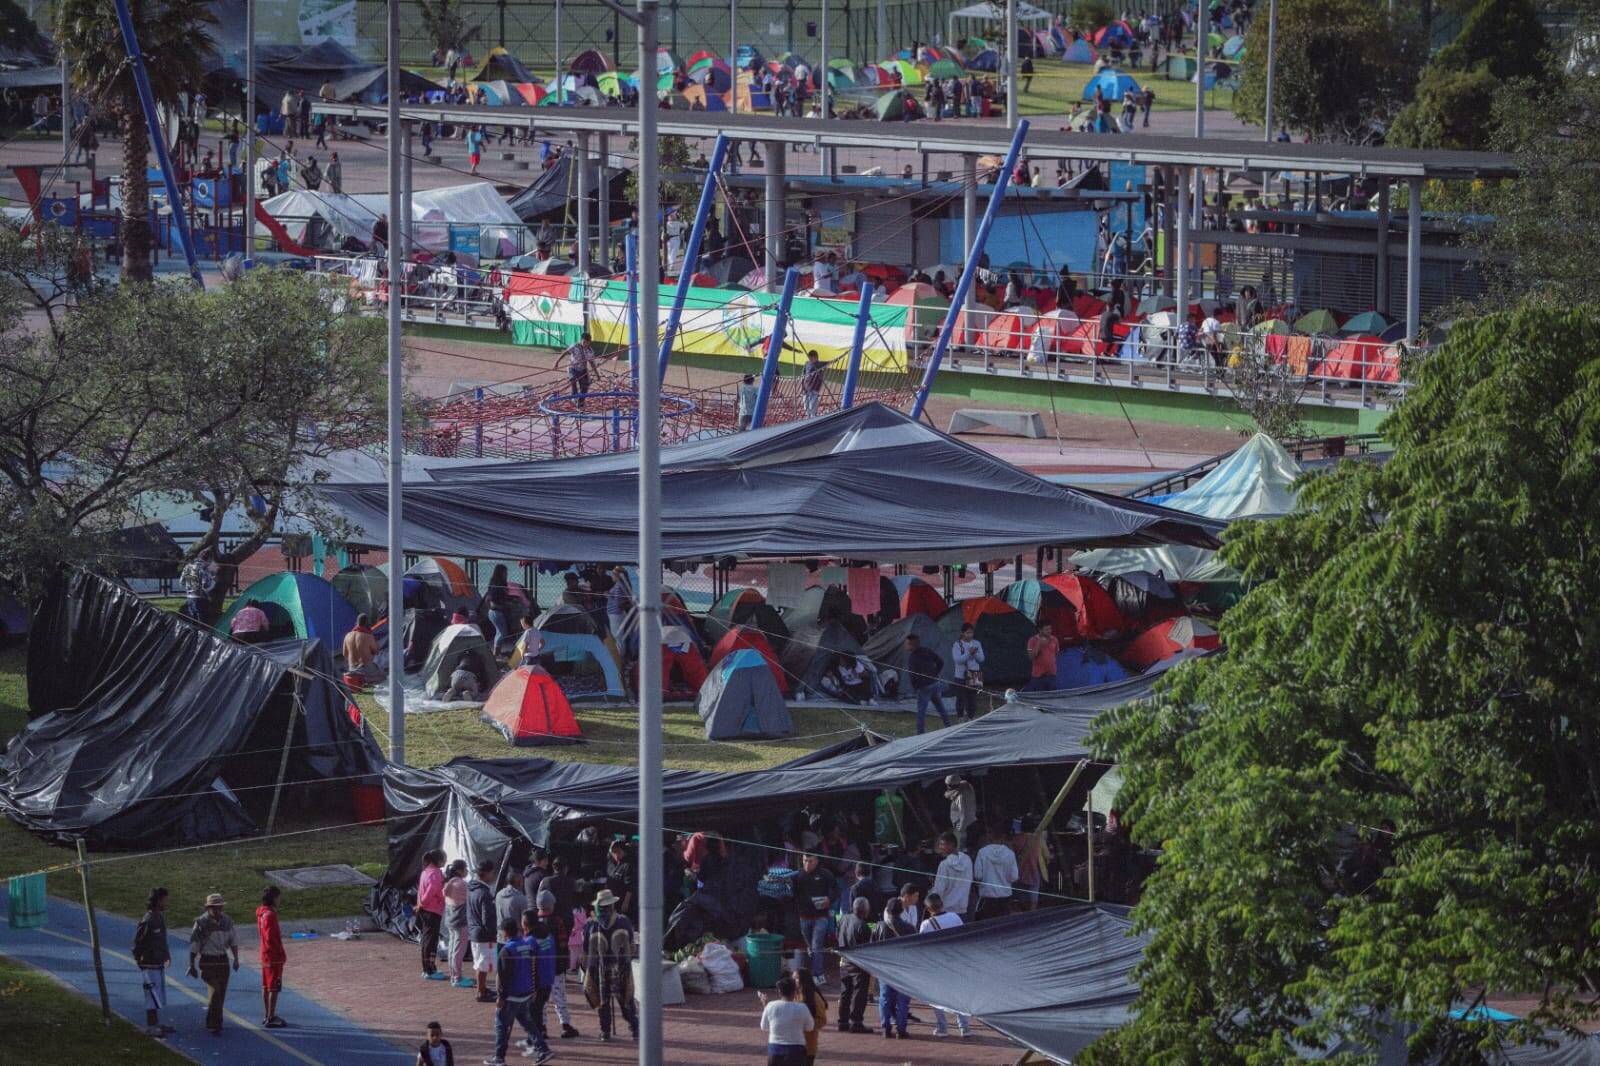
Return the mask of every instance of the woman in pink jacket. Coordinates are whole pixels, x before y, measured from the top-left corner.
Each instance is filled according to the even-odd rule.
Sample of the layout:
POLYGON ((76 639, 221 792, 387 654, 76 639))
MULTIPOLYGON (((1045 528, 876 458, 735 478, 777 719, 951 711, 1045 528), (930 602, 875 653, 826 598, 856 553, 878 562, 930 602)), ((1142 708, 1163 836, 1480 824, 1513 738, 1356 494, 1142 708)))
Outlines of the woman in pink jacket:
POLYGON ((415 918, 420 937, 422 969, 423 978, 429 980, 446 980, 446 975, 437 969, 436 962, 441 924, 445 905, 443 864, 446 859, 442 851, 431 850, 423 855, 424 866, 418 882, 415 918))

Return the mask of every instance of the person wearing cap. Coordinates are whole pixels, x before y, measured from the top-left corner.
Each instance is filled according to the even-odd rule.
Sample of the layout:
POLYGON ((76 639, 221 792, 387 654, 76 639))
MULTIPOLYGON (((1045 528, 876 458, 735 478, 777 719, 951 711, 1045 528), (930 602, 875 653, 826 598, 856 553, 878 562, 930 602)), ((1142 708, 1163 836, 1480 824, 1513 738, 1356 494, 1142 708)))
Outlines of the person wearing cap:
POLYGON ((633 1001, 631 962, 633 954, 633 926, 617 909, 618 899, 609 889, 602 889, 594 900, 594 916, 586 923, 583 938, 585 954, 585 996, 597 1010, 602 1042, 609 1042, 612 1037, 613 1022, 612 1001, 616 1001, 633 1037, 638 1037, 638 1021, 633 1001))
POLYGON ((234 922, 224 913, 225 899, 219 892, 206 896, 203 913, 193 923, 190 940, 188 975, 203 981, 209 988, 206 1016, 206 1028, 214 1035, 221 1034, 225 999, 229 981, 228 954, 232 954, 232 972, 239 970, 239 946, 234 922))
POLYGON ((974 787, 954 772, 945 778, 945 798, 950 801, 950 818, 953 833, 956 837, 958 850, 968 851, 973 842, 973 830, 977 823, 977 802, 974 787))
POLYGON ((256 913, 259 942, 263 997, 263 1028, 284 1028, 287 1024, 276 1012, 277 1001, 282 989, 284 964, 287 958, 282 939, 277 909, 282 890, 275 886, 268 886, 263 892, 262 901, 256 913))
POLYGON ((163 1038, 175 1032, 173 1027, 161 1023, 159 1014, 166 1006, 165 972, 171 961, 165 914, 170 892, 164 887, 155 887, 150 893, 145 914, 136 929, 133 943, 132 956, 140 971, 146 1006, 146 1035, 163 1038))

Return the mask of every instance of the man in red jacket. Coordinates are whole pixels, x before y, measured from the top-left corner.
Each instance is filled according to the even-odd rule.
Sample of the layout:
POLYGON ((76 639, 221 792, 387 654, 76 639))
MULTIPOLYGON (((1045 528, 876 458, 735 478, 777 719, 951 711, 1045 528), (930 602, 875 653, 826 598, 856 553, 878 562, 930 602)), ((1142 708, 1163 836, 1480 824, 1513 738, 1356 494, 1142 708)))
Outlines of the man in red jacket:
POLYGON ((276 1014, 276 1004, 283 985, 283 970, 286 958, 277 911, 281 890, 275 886, 269 886, 263 892, 261 905, 256 912, 256 920, 258 929, 264 1012, 262 1026, 268 1028, 284 1028, 288 1024, 276 1014))

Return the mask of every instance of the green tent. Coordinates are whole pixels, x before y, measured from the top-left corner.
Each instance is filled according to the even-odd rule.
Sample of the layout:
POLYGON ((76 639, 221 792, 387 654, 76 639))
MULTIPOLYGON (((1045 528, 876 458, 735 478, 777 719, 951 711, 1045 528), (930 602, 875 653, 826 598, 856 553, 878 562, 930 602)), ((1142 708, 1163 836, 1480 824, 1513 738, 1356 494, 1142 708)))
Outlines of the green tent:
POLYGON ((1222 34, 1215 32, 1208 33, 1208 52, 1213 52, 1224 47, 1226 43, 1226 39, 1222 34))
POLYGON ((1166 78, 1188 81, 1194 77, 1197 67, 1196 61, 1190 56, 1171 56, 1164 62, 1163 69, 1166 78))
POLYGON ((1266 319, 1252 326, 1252 332, 1258 335, 1265 335, 1270 334, 1285 335, 1290 334, 1292 330, 1289 324, 1280 319, 1266 319))
POLYGON ((305 573, 285 572, 265 577, 253 583, 236 598, 230 609, 217 623, 216 630, 223 635, 230 634, 233 617, 253 599, 267 615, 270 623, 269 636, 320 640, 332 653, 337 654, 344 637, 354 626, 357 612, 327 580, 305 573))
POLYGON ((1375 311, 1369 311, 1357 315, 1348 320, 1344 325, 1341 332, 1350 336, 1363 335, 1376 335, 1381 334, 1389 328, 1390 323, 1380 314, 1375 311))
POLYGON ((938 60, 930 65, 926 76, 939 79, 958 78, 963 74, 961 68, 951 60, 938 60))
POLYGON ((1317 335, 1329 335, 1338 332, 1338 322, 1333 313, 1325 309, 1319 309, 1303 315, 1294 322, 1294 329, 1302 334, 1317 335))
POLYGON ((883 121, 893 121, 903 119, 905 112, 905 102, 906 94, 901 89, 882 94, 874 104, 874 110, 878 118, 883 121))

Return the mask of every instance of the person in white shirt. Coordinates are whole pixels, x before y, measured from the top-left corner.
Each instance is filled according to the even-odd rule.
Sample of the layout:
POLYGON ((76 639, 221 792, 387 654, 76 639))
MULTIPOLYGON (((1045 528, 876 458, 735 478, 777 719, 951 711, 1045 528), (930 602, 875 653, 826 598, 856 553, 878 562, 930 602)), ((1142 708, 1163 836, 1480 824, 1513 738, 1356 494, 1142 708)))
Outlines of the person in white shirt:
POLYGON ((938 838, 938 849, 942 856, 928 900, 929 910, 935 897, 941 898, 950 915, 958 917, 967 913, 971 900, 974 867, 971 858, 959 849, 955 834, 947 831, 938 838))
MULTIPOLYGON (((929 893, 926 902, 927 916, 919 926, 919 935, 927 935, 961 927, 964 923, 959 914, 945 913, 944 902, 937 890, 929 893)), ((938 1006, 933 1006, 934 1036, 945 1037, 949 1036, 945 1010, 938 1006)), ((958 1029, 963 1038, 971 1037, 970 1016, 953 1010, 958 1029)))
POLYGON ((1220 356, 1222 345, 1221 322, 1213 315, 1208 315, 1202 322, 1200 328, 1200 340, 1205 349, 1212 359, 1220 364, 1220 356))
POLYGON ((988 842, 978 851, 975 863, 975 875, 979 895, 977 917, 981 919, 1004 916, 1011 911, 1014 883, 1019 879, 1020 873, 1015 855, 998 831, 991 831, 984 836, 988 842))
POLYGON ((806 1061, 805 1033, 814 1029, 814 1023, 809 1007, 796 1001, 799 985, 793 976, 786 974, 778 980, 777 991, 780 998, 771 1000, 765 992, 758 992, 758 997, 764 1006, 759 1025, 767 1034, 767 1066, 799 1066, 806 1061))
POLYGON ((819 253, 813 263, 813 292, 826 294, 830 294, 834 292, 832 268, 825 254, 819 253))
POLYGON ((920 904, 921 898, 921 889, 916 885, 909 883, 902 886, 899 896, 902 904, 902 917, 913 928, 917 928, 920 922, 921 912, 920 904))
MULTIPOLYGON (((976 703, 977 691, 983 685, 982 676, 985 653, 981 642, 976 640, 974 625, 966 624, 961 628, 959 640, 952 645, 951 656, 955 686, 955 703, 958 718, 973 719, 976 715, 976 703)), ((1034 336, 1041 336, 1044 331, 1039 328, 1034 336)))

